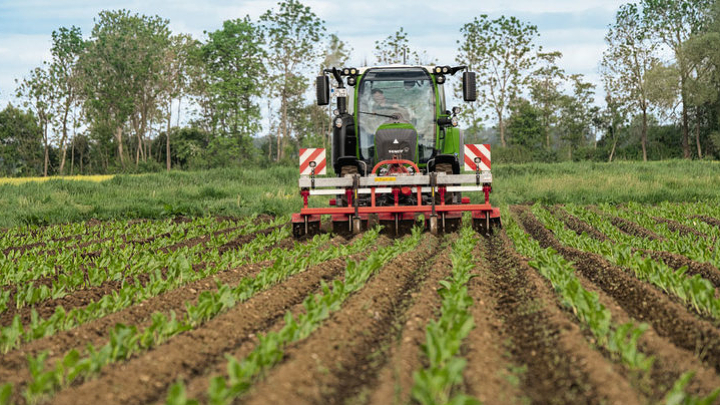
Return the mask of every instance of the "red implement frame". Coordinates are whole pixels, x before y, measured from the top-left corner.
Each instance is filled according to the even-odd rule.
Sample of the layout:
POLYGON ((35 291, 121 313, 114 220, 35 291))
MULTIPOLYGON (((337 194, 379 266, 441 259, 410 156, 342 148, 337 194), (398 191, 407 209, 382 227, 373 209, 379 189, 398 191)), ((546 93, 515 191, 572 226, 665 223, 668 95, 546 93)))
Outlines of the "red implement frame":
MULTIPOLYGON (((394 186, 392 190, 395 202, 394 206, 376 206, 376 187, 371 187, 371 205, 367 207, 353 207, 355 197, 351 187, 345 190, 348 203, 348 207, 309 208, 308 203, 309 190, 300 191, 305 203, 299 214, 294 215, 293 223, 307 216, 344 214, 351 215, 357 213, 361 215, 365 214, 398 213, 396 214, 411 213, 433 214, 433 210, 438 213, 449 212, 472 212, 476 215, 487 212, 493 217, 499 214, 498 210, 489 204, 489 195, 491 191, 491 186, 486 184, 483 188, 485 199, 485 204, 468 204, 446 205, 445 200, 446 186, 437 186, 440 197, 440 203, 434 206, 422 204, 422 190, 423 185, 402 187, 394 186), (408 195, 412 192, 411 188, 416 188, 418 203, 414 205, 399 205, 399 193, 408 195)), ((407 165, 412 166, 416 173, 420 172, 419 168, 412 161, 401 159, 393 159, 380 162, 371 170, 374 175, 381 166, 388 165, 396 166, 407 165)), ((434 200, 434 187, 432 192, 434 200)))

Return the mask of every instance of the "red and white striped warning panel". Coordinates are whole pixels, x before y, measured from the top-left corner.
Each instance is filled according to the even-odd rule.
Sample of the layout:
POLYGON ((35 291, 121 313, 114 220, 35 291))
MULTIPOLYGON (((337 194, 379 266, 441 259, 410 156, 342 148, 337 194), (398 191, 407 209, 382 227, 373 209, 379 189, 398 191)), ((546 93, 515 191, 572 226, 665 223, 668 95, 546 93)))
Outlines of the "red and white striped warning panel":
POLYGON ((476 171, 476 162, 478 162, 481 171, 491 170, 491 159, 490 144, 464 144, 464 169, 467 171, 476 171))
POLYGON ((300 175, 310 175, 314 167, 315 175, 326 175, 326 150, 323 148, 301 148, 299 160, 300 164, 300 175))

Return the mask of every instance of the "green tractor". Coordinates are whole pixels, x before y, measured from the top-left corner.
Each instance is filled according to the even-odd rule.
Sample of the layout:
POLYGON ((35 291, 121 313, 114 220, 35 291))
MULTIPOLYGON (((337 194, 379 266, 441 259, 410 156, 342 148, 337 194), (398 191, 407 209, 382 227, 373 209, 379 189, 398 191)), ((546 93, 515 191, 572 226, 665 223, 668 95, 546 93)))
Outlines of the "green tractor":
POLYGON ((474 226, 480 232, 488 234, 493 226, 500 226, 499 209, 489 206, 490 181, 490 145, 464 145, 461 131, 457 128, 459 108, 447 109, 444 88, 447 78, 462 71, 463 99, 468 102, 476 100, 475 73, 462 66, 419 66, 394 65, 379 67, 328 69, 316 79, 317 105, 329 105, 332 96, 337 99, 337 107, 334 111, 331 163, 337 178, 319 178, 317 168, 326 164, 318 160, 319 150, 311 149, 301 151, 301 169, 300 188, 305 201, 304 209, 292 217, 296 236, 314 233, 319 228, 320 215, 332 215, 333 230, 357 233, 376 220, 399 233, 403 225, 413 225, 423 214, 430 232, 457 230, 464 210, 472 212, 474 226), (330 203, 335 208, 307 208, 307 197, 311 195, 337 195, 330 203), (484 191, 486 204, 469 205, 469 198, 461 196, 466 191, 484 191), (461 174, 463 168, 471 173, 461 174))

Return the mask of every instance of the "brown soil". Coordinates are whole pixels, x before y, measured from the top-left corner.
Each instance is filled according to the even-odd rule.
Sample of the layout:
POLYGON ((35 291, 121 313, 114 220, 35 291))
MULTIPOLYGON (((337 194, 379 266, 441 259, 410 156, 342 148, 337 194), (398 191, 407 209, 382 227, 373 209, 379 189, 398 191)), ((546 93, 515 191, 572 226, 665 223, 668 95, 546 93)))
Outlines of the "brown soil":
POLYGON ((418 277, 428 268, 423 265, 437 250, 438 244, 437 238, 427 235, 418 249, 395 258, 370 280, 362 290, 350 297, 341 310, 335 313, 311 336, 286 350, 286 361, 272 370, 265 381, 258 383, 243 402, 252 404, 281 403, 340 403, 358 393, 361 388, 372 383, 384 360, 381 354, 382 345, 390 338, 393 327, 399 316, 399 311, 409 299, 418 277))
POLYGON ((657 217, 653 217, 654 220, 659 223, 666 223, 669 229, 682 235, 691 235, 695 236, 699 238, 707 238, 707 235, 693 228, 687 226, 676 221, 669 219, 657 217))
POLYGON ((720 271, 710 263, 700 263, 681 255, 669 252, 645 251, 644 253, 656 260, 661 260, 674 269, 678 269, 684 266, 688 267, 687 274, 691 276, 696 274, 709 281, 716 287, 720 287, 720 271))
POLYGON ((700 219, 705 222, 716 227, 720 228, 720 221, 719 219, 703 215, 694 215, 691 217, 700 219))
POLYGON ((117 323, 141 325, 150 322, 150 316, 155 312, 161 312, 167 315, 173 310, 180 317, 186 312, 185 302, 194 303, 202 291, 217 291, 217 281, 234 286, 244 278, 256 276, 263 268, 270 266, 273 262, 263 262, 245 266, 241 268, 223 271, 211 276, 196 281, 136 304, 123 310, 89 322, 67 331, 59 332, 54 335, 27 343, 16 350, 10 352, 2 357, 2 367, 0 367, 0 381, 13 381, 24 383, 29 378, 26 361, 28 355, 36 356, 43 351, 51 349, 51 355, 61 355, 72 349, 76 349, 82 352, 88 343, 97 346, 106 343, 110 328, 117 323))
MULTIPOLYGON (((0 315, 0 326, 7 326, 11 324, 15 316, 19 315, 23 326, 30 321, 32 310, 36 311, 41 319, 45 319, 55 313, 56 307, 61 306, 67 311, 90 304, 99 300, 103 297, 121 289, 124 284, 120 281, 111 281, 104 282, 98 286, 94 286, 68 291, 68 295, 60 298, 44 300, 33 305, 20 308, 11 307, 0 315)), ((276 228, 274 227, 253 234, 243 235, 227 243, 219 248, 220 253, 237 249, 243 245, 250 242, 256 238, 258 234, 267 234, 276 228)), ((126 282, 134 282, 135 279, 143 285, 150 280, 150 274, 138 274, 126 277, 126 282)), ((44 277, 33 282, 37 286, 44 285, 51 287, 53 282, 57 280, 58 276, 54 277, 44 277)), ((204 268, 205 262, 192 265, 196 271, 204 268)), ((164 278, 167 269, 163 269, 164 278)), ((11 301, 15 293, 11 292, 11 301)), ((231 230, 223 230, 223 232, 231 230)))
POLYGON ((578 235, 582 235, 584 233, 600 241, 605 241, 609 239, 602 233, 584 221, 567 212, 561 207, 556 205, 556 206, 546 208, 556 217, 565 223, 569 229, 575 231, 578 235))
POLYGON ((242 235, 226 243, 218 248, 219 253, 222 254, 228 251, 236 250, 240 247, 250 242, 260 235, 266 236, 282 226, 275 226, 273 227, 267 228, 251 234, 242 235))
MULTIPOLYGON (((122 288, 122 281, 105 281, 100 286, 93 286, 67 291, 68 295, 60 298, 41 301, 30 306, 26 306, 18 309, 12 306, 0 315, 0 326, 7 326, 11 324, 15 316, 19 314, 21 322, 25 324, 30 321, 32 310, 36 311, 42 320, 54 314, 56 306, 62 306, 67 312, 78 307, 83 307, 102 298, 102 297, 122 288)), ((252 234, 242 235, 227 243, 219 248, 221 254, 238 248, 252 241, 260 234, 267 235, 279 226, 275 226, 252 234)), ((210 236, 206 235, 191 240, 184 246, 182 242, 167 248, 169 250, 175 250, 182 246, 191 247, 208 241, 210 236)), ((50 277, 43 277, 32 281, 35 286, 43 286, 52 287, 53 282, 57 280, 60 274, 50 277)), ((159 238, 168 237, 170 232, 143 239, 126 241, 126 244, 144 244, 149 243, 159 238)), ((143 285, 151 279, 147 273, 126 277, 126 282, 133 282, 135 278, 143 285)), ((213 233, 216 235, 231 232, 238 228, 228 228, 213 233)), ((11 290, 10 303, 14 300, 15 289, 13 285, 4 287, 11 290)), ((102 251, 98 250, 93 252, 80 254, 92 256, 98 256, 102 251)), ((287 239, 280 244, 271 247, 273 248, 287 246, 287 239)), ((204 263, 194 264, 195 271, 200 267, 204 267, 204 263)), ((164 278, 166 269, 162 269, 164 278)), ((93 241, 87 245, 99 242, 93 241)))
POLYGON ((477 267, 474 272, 475 277, 468 282, 468 291, 473 300, 472 315, 475 322, 475 327, 464 343, 466 356, 468 362, 463 375, 468 394, 474 396, 484 404, 516 404, 530 399, 520 391, 520 367, 513 363, 511 352, 505 347, 510 338, 504 325, 506 321, 498 311, 498 292, 494 290, 498 287, 492 283, 497 278, 496 271, 503 272, 515 270, 496 268, 496 262, 490 262, 491 258, 502 254, 502 252, 491 252, 490 241, 484 240, 475 248, 474 257, 479 258, 477 267))
MULTIPOLYGON (((711 282, 715 287, 720 287, 720 271, 711 264, 707 263, 700 263, 692 260, 684 256, 669 252, 661 251, 643 251, 643 254, 647 255, 655 260, 662 260, 671 267, 677 269, 683 266, 687 266, 688 270, 687 274, 691 276, 697 274, 711 282)), ((580 236, 583 232, 596 239, 602 241, 609 240, 606 236, 589 225, 556 206, 548 209, 558 218, 564 222, 567 227, 573 230, 580 236)))
POLYGON ((60 404, 93 403, 112 404, 145 403, 157 400, 164 396, 167 387, 179 378, 187 379, 203 371, 207 366, 223 358, 224 353, 240 345, 251 335, 268 328, 284 315, 287 309, 299 303, 324 280, 332 279, 345 269, 345 259, 334 259, 297 274, 224 313, 207 322, 201 327, 176 336, 164 344, 125 363, 114 364, 103 370, 101 376, 82 385, 62 391, 54 398, 53 403, 60 404))
MULTIPOLYGON (((411 390, 414 383, 413 372, 423 366, 421 359, 421 346, 426 340, 426 328, 428 320, 437 318, 441 305, 441 296, 436 292, 440 281, 450 276, 452 272, 452 264, 450 258, 450 249, 443 249, 428 272, 419 276, 419 285, 417 290, 411 293, 412 304, 400 319, 397 326, 402 329, 390 343, 384 356, 387 360, 385 364, 379 371, 375 387, 368 387, 370 403, 377 404, 402 404, 409 403, 411 396, 411 390)), ((456 235, 451 235, 443 242, 448 246, 456 239, 456 235)))
POLYGON ((486 293, 494 295, 497 303, 495 308, 504 321, 506 335, 510 337, 512 345, 510 349, 516 364, 525 364, 528 370, 522 375, 520 389, 535 403, 612 403, 619 404, 644 402, 642 398, 601 354, 591 349, 577 324, 568 320, 567 314, 560 310, 557 298, 545 280, 522 261, 512 247, 504 233, 489 242, 488 248, 493 285, 486 293))
POLYGON ((610 220, 612 224, 625 233, 633 236, 655 240, 664 240, 663 237, 633 222, 623 218, 606 214, 594 207, 588 207, 596 213, 610 220))
MULTIPOLYGON (((649 376, 636 375, 636 373, 630 373, 629 378, 637 386, 641 387, 641 391, 650 398, 651 402, 661 402, 667 391, 685 370, 696 370, 696 375, 688 387, 687 392, 697 396, 705 396, 711 393, 714 388, 720 386, 720 378, 713 368, 704 364, 689 351, 676 346, 666 338, 658 335, 651 326, 640 338, 639 347, 643 353, 656 359, 654 363, 649 376)), ((629 322, 640 323, 630 317, 626 311, 608 294, 582 274, 582 271, 577 271, 576 276, 586 290, 598 295, 600 302, 611 312, 614 323, 619 325, 629 322)), ((593 271, 589 268, 584 271, 593 271)))
POLYGON ((567 247, 559 243, 552 233, 539 222, 526 207, 515 206, 510 209, 518 216, 526 230, 545 247, 551 247, 573 262, 580 273, 610 296, 633 318, 651 324, 659 335, 665 337, 675 345, 694 353, 702 360, 716 369, 720 371, 720 330, 708 322, 699 319, 693 315, 684 307, 674 302, 652 286, 637 279, 622 269, 609 263, 603 258, 594 254, 567 247))
POLYGON ((177 250, 184 247, 188 247, 188 248, 196 246, 200 244, 204 244, 211 240, 211 237, 229 233, 239 229, 239 227, 231 227, 216 231, 211 235, 203 235, 182 241, 170 246, 166 247, 160 249, 161 252, 165 253, 177 250))
MULTIPOLYGON (((597 255, 564 246, 525 207, 515 206, 510 209, 517 222, 544 247, 552 247, 573 263, 578 281, 612 313, 613 324, 646 322, 650 327, 640 338, 638 349, 655 360, 649 372, 630 371, 617 356, 596 345, 595 339, 578 321, 544 277, 520 257, 503 231, 490 237, 477 239, 475 276, 466 285, 474 303, 470 310, 476 325, 464 341, 459 355, 468 360, 463 376, 465 382, 452 393, 466 393, 488 404, 561 403, 604 403, 613 404, 660 403, 679 376, 688 370, 696 373, 685 392, 704 397, 720 385, 720 329, 671 296, 597 255)), ((450 244, 458 234, 447 234, 442 241, 428 233, 419 248, 400 256, 378 271, 361 290, 355 293, 308 338, 289 345, 280 364, 266 372, 238 402, 265 403, 411 403, 413 373, 427 365, 422 352, 427 324, 438 317, 442 300, 436 291, 440 281, 451 274, 450 244)), ((191 331, 179 334, 153 349, 135 354, 127 361, 107 365, 100 374, 86 381, 77 381, 48 400, 54 403, 86 403, 135 404, 164 401, 170 384, 184 379, 188 395, 204 403, 211 376, 227 376, 227 354, 242 360, 257 347, 258 337, 282 327, 285 312, 303 313, 302 302, 309 294, 319 292, 321 282, 342 279, 347 260, 362 260, 369 251, 354 256, 327 261, 275 285, 191 331)), ((150 325, 153 312, 185 314, 187 303, 195 303, 201 292, 217 290, 216 280, 233 285, 271 265, 265 262, 223 271, 73 329, 23 344, 20 348, 0 356, 0 384, 13 383, 13 403, 26 403, 21 394, 30 380, 27 358, 49 350, 48 369, 71 348, 84 352, 88 343, 98 347, 108 342, 108 332, 117 322, 136 326, 141 331, 150 325)), ((69 309, 85 304, 117 289, 107 282, 92 297, 93 289, 78 290, 59 300, 49 300, 34 307, 47 317, 59 303, 69 309)), ((719 269, 667 252, 642 252, 677 268, 687 264, 690 274, 699 274, 719 287, 719 269)), ((606 241, 607 237, 558 206, 546 208, 576 232, 606 241)), ((626 233, 641 237, 660 237, 632 222, 603 215, 626 233)), ((223 252, 237 248, 273 228, 238 237, 219 249, 223 252)), ((208 235, 180 242, 170 249, 203 244, 210 239, 208 235)), ((298 242, 288 237, 268 248, 293 249, 298 242)), ((64 237, 67 248, 83 245, 80 234, 64 237)), ((39 245, 25 249, 26 255, 58 247, 45 241, 47 249, 39 245)), ((337 237, 325 246, 356 242, 337 237)), ((128 240, 123 243, 148 243, 163 234, 143 240, 128 240)), ((391 243, 387 237, 381 237, 373 248, 391 243)), ((0 324, 5 324, 7 314, 0 314, 0 324)), ((36 282, 52 282, 52 275, 36 282)), ((713 218, 697 217, 711 224, 713 218)))
MULTIPOLYGON (((694 378, 686 389, 687 392, 697 396, 705 396, 711 393, 716 387, 720 386, 720 378, 713 367, 705 364, 690 351, 676 346, 666 337, 659 336, 651 324, 649 329, 641 336, 639 343, 640 350, 647 355, 656 358, 649 375, 639 375, 635 372, 631 372, 629 377, 635 386, 639 386, 651 402, 661 402, 667 392, 684 371, 692 370, 696 373, 694 378)), ((585 267, 588 262, 580 263, 581 267, 576 266, 577 270, 576 276, 586 290, 596 294, 601 303, 610 311, 614 323, 618 325, 629 322, 640 323, 634 319, 608 294, 584 275, 585 273, 594 274, 594 269, 585 267)))
MULTIPOLYGON (((207 366, 203 372, 194 375, 190 380, 186 381, 186 394, 188 398, 196 398, 202 403, 206 403, 209 401, 207 394, 209 383, 211 377, 220 376, 226 379, 228 378, 227 365, 227 359, 223 358, 214 364, 207 366)), ((236 359, 242 359, 248 356, 256 347, 259 341, 259 337, 271 332, 279 332, 285 325, 284 319, 278 319, 272 326, 256 333, 251 334, 240 346, 227 354, 232 356, 236 359)), ((286 310, 296 316, 305 313, 305 307, 301 302, 286 310)), ((391 243, 391 240, 381 237, 373 247, 374 249, 387 246, 391 243)), ((347 257, 345 261, 354 260, 361 260, 367 256, 370 252, 366 252, 347 257)), ((332 245, 347 243, 349 242, 343 237, 336 237, 330 241, 332 245)), ((341 281, 344 280, 344 274, 340 274, 331 279, 341 281)), ((322 291, 319 287, 307 294, 316 294, 322 291)), ((331 280, 325 280, 330 285, 331 280)), ((353 237, 353 241, 358 240, 353 237)))

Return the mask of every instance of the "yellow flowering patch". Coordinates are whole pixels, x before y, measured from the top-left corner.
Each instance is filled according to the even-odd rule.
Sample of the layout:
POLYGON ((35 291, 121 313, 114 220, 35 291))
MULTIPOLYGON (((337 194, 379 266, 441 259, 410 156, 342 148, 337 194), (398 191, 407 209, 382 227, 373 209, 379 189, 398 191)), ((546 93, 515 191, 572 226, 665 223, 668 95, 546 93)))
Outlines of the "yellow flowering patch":
POLYGON ((112 179, 115 175, 91 175, 87 176, 79 175, 74 176, 59 176, 37 177, 8 178, 0 178, 0 185, 5 184, 20 184, 33 181, 38 182, 42 182, 50 180, 75 180, 96 182, 100 182, 112 179))

